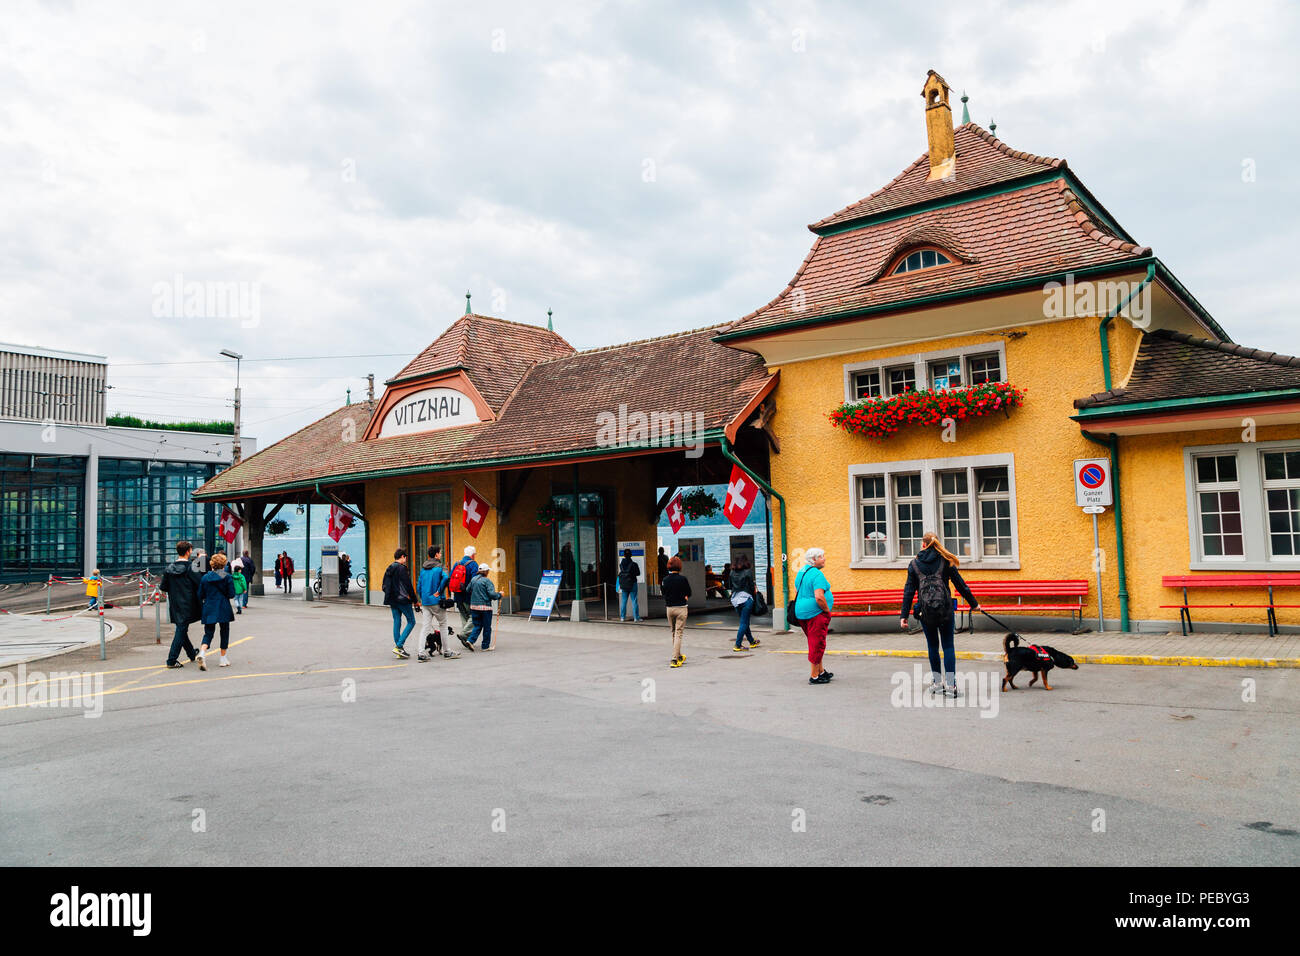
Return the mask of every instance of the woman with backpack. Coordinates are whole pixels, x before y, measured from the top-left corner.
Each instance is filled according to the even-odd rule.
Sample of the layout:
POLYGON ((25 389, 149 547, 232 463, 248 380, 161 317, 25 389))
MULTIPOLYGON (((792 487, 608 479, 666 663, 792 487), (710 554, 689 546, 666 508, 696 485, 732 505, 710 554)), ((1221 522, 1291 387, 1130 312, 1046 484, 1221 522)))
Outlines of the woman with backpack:
POLYGON ((795 577, 794 617, 805 633, 809 650, 810 673, 809 684, 827 684, 834 675, 825 669, 822 662, 826 648, 826 641, 830 620, 830 612, 833 607, 833 594, 823 570, 826 561, 824 548, 808 548, 804 554, 806 564, 795 577))
POLYGON ((743 639, 747 638, 750 648, 757 647, 761 642, 754 638, 750 625, 750 618, 755 609, 755 597, 756 589, 755 576, 747 557, 743 554, 738 557, 735 565, 723 585, 731 589, 731 604, 737 609, 740 619, 733 651, 738 652, 744 650, 743 639))
POLYGON ((906 630, 914 596, 916 600, 916 615, 920 621, 926 637, 931 671, 930 693, 957 698, 954 634, 955 610, 949 585, 954 586, 966 600, 972 611, 978 609, 978 603, 958 571, 959 559, 943 547, 935 533, 926 531, 922 539, 922 549, 908 566, 901 616, 901 628, 906 630), (940 684, 940 643, 943 651, 944 683, 940 684))

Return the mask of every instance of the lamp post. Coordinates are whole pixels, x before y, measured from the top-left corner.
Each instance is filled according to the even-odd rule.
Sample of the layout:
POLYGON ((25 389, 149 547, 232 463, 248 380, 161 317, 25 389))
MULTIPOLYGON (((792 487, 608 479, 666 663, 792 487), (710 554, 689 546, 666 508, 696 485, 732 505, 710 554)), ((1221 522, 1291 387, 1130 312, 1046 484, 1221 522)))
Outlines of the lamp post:
POLYGON ((241 459, 240 431, 241 423, 240 419, 241 407, 240 374, 240 363, 243 357, 241 354, 228 349, 222 349, 219 355, 234 359, 236 363, 236 385, 234 399, 233 425, 234 429, 233 444, 233 459, 232 464, 238 464, 241 459))

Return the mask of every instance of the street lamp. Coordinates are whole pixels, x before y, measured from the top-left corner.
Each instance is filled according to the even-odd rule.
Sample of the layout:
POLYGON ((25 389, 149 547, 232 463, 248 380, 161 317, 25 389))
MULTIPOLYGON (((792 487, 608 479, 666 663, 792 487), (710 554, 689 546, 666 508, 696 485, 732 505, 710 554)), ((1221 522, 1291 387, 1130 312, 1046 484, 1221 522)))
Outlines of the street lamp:
POLYGON ((240 363, 243 358, 242 354, 224 348, 219 354, 224 357, 233 358, 236 362, 236 386, 235 390, 233 424, 234 429, 233 444, 233 464, 238 464, 241 459, 240 431, 241 423, 240 418, 241 404, 240 379, 240 363))

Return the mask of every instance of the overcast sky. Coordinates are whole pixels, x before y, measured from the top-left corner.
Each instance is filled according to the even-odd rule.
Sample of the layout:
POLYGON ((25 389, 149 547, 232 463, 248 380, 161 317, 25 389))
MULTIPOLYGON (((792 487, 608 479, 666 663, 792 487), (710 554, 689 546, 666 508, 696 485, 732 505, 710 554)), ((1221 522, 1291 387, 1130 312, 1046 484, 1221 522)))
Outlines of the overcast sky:
POLYGON ((1289 250, 1297 246, 1296 6, 1278 3, 877 4, 847 3, 239 3, 7 3, 0 47, 0 184, 0 340, 105 354, 112 360, 110 409, 170 418, 228 418, 234 367, 214 360, 222 347, 244 353, 244 431, 264 446, 342 403, 346 387, 363 396, 367 371, 383 382, 463 312, 468 289, 476 311, 543 325, 550 306, 557 330, 579 349, 732 320, 766 302, 786 285, 813 240, 805 225, 879 188, 926 149, 920 89, 930 67, 970 95, 971 117, 1017 149, 1063 158, 1138 242, 1150 245, 1238 342, 1300 354, 1289 250), (190 317, 159 294, 176 282, 244 283, 245 320, 190 317), (252 361, 324 354, 351 357, 332 361, 252 361))

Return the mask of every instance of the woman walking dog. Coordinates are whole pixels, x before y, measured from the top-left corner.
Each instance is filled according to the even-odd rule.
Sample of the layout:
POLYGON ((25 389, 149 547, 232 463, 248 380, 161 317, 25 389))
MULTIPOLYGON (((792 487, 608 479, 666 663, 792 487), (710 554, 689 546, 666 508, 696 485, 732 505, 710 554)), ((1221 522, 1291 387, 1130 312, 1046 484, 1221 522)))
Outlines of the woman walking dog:
POLYGON ((942 692, 946 696, 957 697, 954 634, 955 609, 949 585, 955 586, 973 611, 978 609, 978 603, 958 571, 959 559, 943 547, 935 533, 926 531, 922 539, 922 549, 908 565, 901 615, 901 628, 906 630, 914 596, 916 600, 916 613, 926 636, 932 680, 928 689, 931 694, 942 692), (940 684, 940 643, 943 651, 944 683, 940 684))

